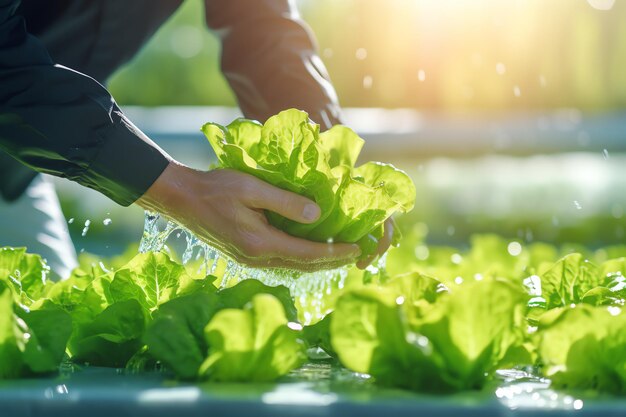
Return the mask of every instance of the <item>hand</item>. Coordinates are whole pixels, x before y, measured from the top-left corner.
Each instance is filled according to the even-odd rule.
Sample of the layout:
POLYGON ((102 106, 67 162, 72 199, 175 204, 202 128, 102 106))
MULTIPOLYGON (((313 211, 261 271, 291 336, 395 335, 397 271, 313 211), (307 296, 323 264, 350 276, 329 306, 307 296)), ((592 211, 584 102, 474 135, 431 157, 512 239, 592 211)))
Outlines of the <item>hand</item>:
POLYGON ((271 226, 264 215, 264 210, 270 210, 300 223, 312 223, 320 217, 320 208, 313 201, 301 196, 275 187, 247 174, 228 169, 222 169, 205 172, 191 169, 172 161, 161 175, 137 203, 144 208, 158 212, 193 232, 198 237, 238 262, 254 267, 286 268, 307 271, 335 268, 352 262, 361 254, 357 245, 344 243, 319 243, 291 236, 271 226))
POLYGON ((364 259, 356 263, 356 266, 360 269, 364 269, 374 261, 377 256, 382 256, 387 250, 390 246, 393 239, 394 229, 394 222, 392 218, 390 218, 385 221, 384 228, 384 232, 383 237, 379 240, 376 252, 364 259))

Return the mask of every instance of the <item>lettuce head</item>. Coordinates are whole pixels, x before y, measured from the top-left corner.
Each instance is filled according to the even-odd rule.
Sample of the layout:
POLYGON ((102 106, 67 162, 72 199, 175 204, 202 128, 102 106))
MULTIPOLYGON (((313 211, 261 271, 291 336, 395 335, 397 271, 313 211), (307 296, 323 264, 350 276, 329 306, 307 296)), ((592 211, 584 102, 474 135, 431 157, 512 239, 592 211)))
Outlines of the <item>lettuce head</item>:
POLYGON ((415 186, 407 174, 390 164, 371 162, 355 167, 357 159, 364 142, 354 131, 340 124, 320 134, 319 125, 310 122, 307 113, 294 109, 288 109, 268 119, 264 125, 256 121, 244 119, 237 119, 225 127, 212 123, 205 124, 202 128, 216 154, 222 168, 235 169, 252 175, 275 186, 307 197, 315 201, 321 208, 321 217, 313 224, 301 224, 272 212, 266 213, 272 225, 294 236, 322 242, 330 241, 358 243, 364 256, 373 252, 383 232, 383 222, 396 212, 408 212, 413 208, 416 195, 415 186))

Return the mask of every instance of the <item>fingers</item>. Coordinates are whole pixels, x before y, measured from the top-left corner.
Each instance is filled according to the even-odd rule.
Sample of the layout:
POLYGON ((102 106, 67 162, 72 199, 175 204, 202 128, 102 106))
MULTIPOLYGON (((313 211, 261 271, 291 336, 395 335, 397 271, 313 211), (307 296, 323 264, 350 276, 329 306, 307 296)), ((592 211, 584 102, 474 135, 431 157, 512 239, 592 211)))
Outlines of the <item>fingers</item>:
POLYGON ((356 264, 357 268, 362 269, 368 268, 366 267, 369 266, 374 259, 376 255, 374 254, 375 255, 371 255, 364 259, 357 262, 356 264))
POLYGON ((255 236, 248 236, 245 243, 240 245, 241 250, 235 258, 239 261, 253 267, 289 268, 304 271, 311 271, 336 268, 353 262, 360 254, 360 249, 357 244, 341 243, 334 244, 315 242, 291 236, 269 225, 256 223, 255 236))
POLYGON ((250 192, 244 199, 250 204, 252 208, 269 210, 279 214, 291 220, 303 223, 313 223, 320 217, 321 211, 318 205, 310 199, 291 192, 280 189, 257 179, 254 179, 250 192))
POLYGON ((394 227, 394 223, 392 218, 389 218, 384 225, 384 232, 383 236, 379 241, 376 252, 372 254, 366 258, 357 262, 356 265, 359 269, 364 269, 374 261, 376 257, 382 255, 387 251, 390 246, 393 239, 394 227))
POLYGON ((353 260, 359 256, 361 252, 359 246, 355 244, 345 243, 327 243, 315 242, 300 238, 296 238, 268 225, 266 243, 269 252, 276 257, 287 260, 296 260, 302 262, 328 262, 337 261, 347 263, 353 260))
POLYGON ((340 260, 320 262, 311 262, 305 263, 283 259, 274 258, 262 261, 254 260, 248 263, 249 267, 262 268, 270 268, 281 269, 296 270, 302 272, 311 272, 334 269, 344 266, 350 262, 344 260, 340 260))
POLYGON ((393 239, 394 231, 394 223, 392 218, 389 218, 384 225, 384 232, 383 236, 380 240, 377 250, 377 254, 380 255, 384 254, 389 248, 393 239))

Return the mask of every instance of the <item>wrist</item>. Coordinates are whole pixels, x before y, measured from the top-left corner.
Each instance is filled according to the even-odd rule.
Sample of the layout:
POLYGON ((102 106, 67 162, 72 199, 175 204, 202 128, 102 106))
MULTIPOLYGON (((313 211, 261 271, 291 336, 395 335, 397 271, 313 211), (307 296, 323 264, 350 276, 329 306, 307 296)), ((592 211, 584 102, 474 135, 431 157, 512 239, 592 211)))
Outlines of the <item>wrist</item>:
POLYGON ((188 195, 185 191, 188 187, 192 176, 193 170, 175 161, 171 161, 158 178, 136 202, 140 206, 145 209, 165 214, 168 214, 169 210, 174 204, 179 205, 184 202, 185 197, 188 195))

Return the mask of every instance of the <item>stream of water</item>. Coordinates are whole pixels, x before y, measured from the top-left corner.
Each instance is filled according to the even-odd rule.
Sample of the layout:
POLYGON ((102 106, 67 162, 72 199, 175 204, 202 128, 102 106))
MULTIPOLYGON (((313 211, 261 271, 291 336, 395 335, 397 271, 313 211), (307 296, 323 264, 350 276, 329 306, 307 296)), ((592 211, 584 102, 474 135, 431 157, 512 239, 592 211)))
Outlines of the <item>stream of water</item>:
POLYGON ((199 265, 198 273, 206 275, 214 275, 218 277, 218 285, 222 288, 228 287, 246 279, 256 279, 270 286, 283 285, 289 289, 292 296, 306 312, 304 319, 306 324, 325 315, 323 298, 334 290, 343 288, 348 274, 347 267, 329 270, 306 273, 285 269, 263 269, 247 267, 231 259, 220 251, 197 238, 193 233, 178 224, 162 219, 158 213, 146 211, 143 235, 140 244, 139 251, 143 253, 148 252, 169 251, 167 243, 172 239, 184 239, 184 243, 181 258, 183 264, 189 267, 199 265))

